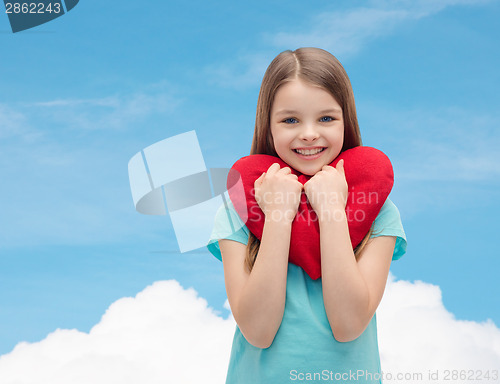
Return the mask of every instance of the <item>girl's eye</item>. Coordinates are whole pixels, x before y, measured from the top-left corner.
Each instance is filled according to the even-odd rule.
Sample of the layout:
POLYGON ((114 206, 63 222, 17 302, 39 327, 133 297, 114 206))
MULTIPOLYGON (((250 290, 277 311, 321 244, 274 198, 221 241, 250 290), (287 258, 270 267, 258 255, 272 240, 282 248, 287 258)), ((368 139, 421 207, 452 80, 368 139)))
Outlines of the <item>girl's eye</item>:
POLYGON ((293 124, 298 122, 298 120, 294 118, 286 118, 288 119, 284 119, 283 122, 287 124, 293 124))
POLYGON ((330 116, 325 116, 321 118, 320 117, 320 122, 330 122, 334 120, 334 118, 330 116))

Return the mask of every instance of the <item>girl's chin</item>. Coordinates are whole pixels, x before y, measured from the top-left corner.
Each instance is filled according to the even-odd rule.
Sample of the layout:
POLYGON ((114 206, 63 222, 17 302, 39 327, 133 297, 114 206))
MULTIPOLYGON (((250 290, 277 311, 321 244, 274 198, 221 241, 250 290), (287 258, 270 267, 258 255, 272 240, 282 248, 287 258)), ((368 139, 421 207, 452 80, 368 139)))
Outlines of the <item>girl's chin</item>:
POLYGON ((295 168, 296 170, 305 175, 309 176, 313 176, 318 172, 320 171, 322 167, 317 168, 319 167, 318 166, 314 167, 311 166, 307 167, 302 166, 302 167, 295 168))

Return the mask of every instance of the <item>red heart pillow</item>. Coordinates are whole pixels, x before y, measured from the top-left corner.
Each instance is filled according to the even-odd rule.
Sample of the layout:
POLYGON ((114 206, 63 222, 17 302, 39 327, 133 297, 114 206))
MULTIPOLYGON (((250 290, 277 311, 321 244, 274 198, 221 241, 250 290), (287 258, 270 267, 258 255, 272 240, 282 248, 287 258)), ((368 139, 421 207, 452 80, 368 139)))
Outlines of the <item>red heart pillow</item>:
MULTIPOLYGON (((335 167, 339 160, 344 159, 344 167, 348 189, 348 195, 346 207, 350 238, 354 249, 362 240, 369 230, 391 190, 393 185, 393 169, 390 161, 384 153, 372 147, 358 146, 342 152, 330 165, 335 167)), ((255 199, 254 181, 274 163, 279 163, 282 168, 289 166, 278 157, 267 155, 251 155, 239 159, 232 167, 227 180, 227 185, 230 198, 237 212, 241 218, 246 218, 245 223, 248 228, 257 238, 261 239, 264 225, 264 215, 255 199), (240 177, 243 185, 244 193, 238 193, 238 188, 230 188, 239 181, 240 177)), ((308 202, 303 190, 297 214, 292 224, 289 262, 300 266, 314 280, 321 277, 320 239, 318 218, 308 202)), ((303 184, 309 180, 312 176, 302 174, 292 168, 292 173, 298 175, 298 180, 303 184)))

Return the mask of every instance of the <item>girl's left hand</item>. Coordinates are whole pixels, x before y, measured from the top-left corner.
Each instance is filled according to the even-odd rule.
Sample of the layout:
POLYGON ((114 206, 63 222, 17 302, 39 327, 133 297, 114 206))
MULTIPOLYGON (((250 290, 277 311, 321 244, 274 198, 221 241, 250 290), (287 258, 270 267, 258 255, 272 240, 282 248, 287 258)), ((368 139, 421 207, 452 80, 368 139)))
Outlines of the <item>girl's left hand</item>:
POLYGON ((335 167, 326 165, 309 180, 304 185, 304 190, 311 206, 319 217, 323 216, 322 214, 328 211, 339 209, 345 210, 347 200, 348 188, 343 165, 345 160, 341 159, 335 167))

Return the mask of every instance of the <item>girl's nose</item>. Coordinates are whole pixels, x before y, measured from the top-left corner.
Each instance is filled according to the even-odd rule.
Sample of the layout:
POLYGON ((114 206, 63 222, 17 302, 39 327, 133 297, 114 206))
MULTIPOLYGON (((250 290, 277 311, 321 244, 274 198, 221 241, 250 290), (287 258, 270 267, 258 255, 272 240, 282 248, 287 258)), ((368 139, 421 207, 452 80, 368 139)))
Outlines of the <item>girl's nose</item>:
POLYGON ((299 136, 300 139, 306 141, 312 141, 316 140, 319 136, 318 132, 315 128, 313 124, 305 124, 302 129, 299 136))

